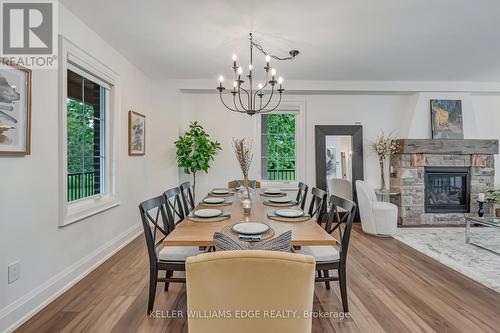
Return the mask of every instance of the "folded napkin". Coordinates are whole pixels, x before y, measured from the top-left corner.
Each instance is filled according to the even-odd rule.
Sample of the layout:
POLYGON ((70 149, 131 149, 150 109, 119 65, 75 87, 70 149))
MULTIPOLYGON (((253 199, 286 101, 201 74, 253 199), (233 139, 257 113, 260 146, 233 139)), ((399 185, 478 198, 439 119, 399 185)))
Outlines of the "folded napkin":
POLYGON ((238 236, 239 240, 250 241, 260 241, 262 239, 261 235, 245 235, 239 234, 238 236))

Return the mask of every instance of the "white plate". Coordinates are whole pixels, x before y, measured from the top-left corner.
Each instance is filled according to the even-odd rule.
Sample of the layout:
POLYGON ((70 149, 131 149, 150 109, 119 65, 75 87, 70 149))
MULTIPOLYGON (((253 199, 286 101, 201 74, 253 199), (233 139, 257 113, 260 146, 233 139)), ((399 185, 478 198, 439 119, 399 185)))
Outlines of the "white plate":
POLYGON ((290 218, 299 217, 304 215, 304 213, 302 210, 296 209, 279 209, 275 211, 275 214, 282 217, 286 217, 290 218))
POLYGON ((230 192, 226 189, 214 189, 213 191, 212 189, 212 193, 217 194, 227 194, 230 192))
POLYGON ((225 200, 224 198, 208 197, 204 199, 203 200, 204 203, 215 204, 219 204, 224 202, 225 200))
POLYGON ((292 199, 286 196, 284 197, 274 198, 270 198, 269 201, 273 203, 289 203, 293 200, 292 199))
POLYGON ((223 212, 222 210, 218 209, 201 209, 193 212, 193 213, 196 217, 205 218, 210 218, 220 216, 223 212))
POLYGON ((232 230, 237 233, 239 234, 248 235, 259 235, 264 233, 269 230, 270 227, 266 224, 259 222, 242 222, 232 226, 232 230))
POLYGON ((266 194, 269 194, 274 195, 281 194, 281 190, 279 189, 267 189, 263 192, 266 194))

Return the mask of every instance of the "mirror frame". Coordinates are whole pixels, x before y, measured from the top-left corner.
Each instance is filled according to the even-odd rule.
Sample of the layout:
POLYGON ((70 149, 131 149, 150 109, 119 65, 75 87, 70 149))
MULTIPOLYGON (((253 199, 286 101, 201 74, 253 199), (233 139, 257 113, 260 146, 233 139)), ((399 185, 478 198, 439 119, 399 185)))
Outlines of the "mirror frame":
MULTIPOLYGON (((355 184, 356 180, 364 180, 363 147, 363 131, 362 125, 315 125, 315 149, 316 187, 326 191, 327 186, 326 181, 326 136, 352 136, 352 186, 353 200, 358 204, 356 188, 355 184)), ((356 220, 359 220, 359 208, 356 215, 356 220)))

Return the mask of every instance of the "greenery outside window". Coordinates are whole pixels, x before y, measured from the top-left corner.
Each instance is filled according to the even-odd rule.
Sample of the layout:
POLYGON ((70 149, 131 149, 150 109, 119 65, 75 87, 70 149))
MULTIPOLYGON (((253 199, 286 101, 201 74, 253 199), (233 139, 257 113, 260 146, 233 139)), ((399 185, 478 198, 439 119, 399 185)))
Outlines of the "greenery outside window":
POLYGON ((105 113, 105 87, 68 69, 67 74, 67 178, 67 198, 68 202, 100 194, 106 192, 105 183, 105 113))
POLYGON ((296 167, 297 161, 297 113, 273 113, 271 114, 265 114, 261 116, 261 174, 262 180, 285 182, 295 181, 297 178, 297 171, 296 167))

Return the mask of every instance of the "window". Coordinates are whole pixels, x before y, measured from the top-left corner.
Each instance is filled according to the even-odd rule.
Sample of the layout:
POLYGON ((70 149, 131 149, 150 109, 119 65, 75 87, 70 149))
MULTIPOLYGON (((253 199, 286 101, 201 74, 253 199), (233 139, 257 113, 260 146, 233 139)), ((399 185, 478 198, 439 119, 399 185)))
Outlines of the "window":
POLYGON ((105 100, 106 92, 104 87, 68 69, 67 74, 67 166, 67 198, 68 202, 106 192, 105 183, 105 100))
POLYGON ((297 177, 296 166, 297 156, 296 152, 297 148, 297 113, 274 113, 272 114, 265 114, 261 116, 261 175, 263 180, 276 181, 295 181, 297 177))
POLYGON ((60 153, 61 159, 59 196, 60 200, 60 225, 64 226, 119 205, 118 186, 118 171, 119 115, 117 103, 119 94, 118 75, 108 67, 68 40, 62 37, 60 62, 60 123, 60 153))

